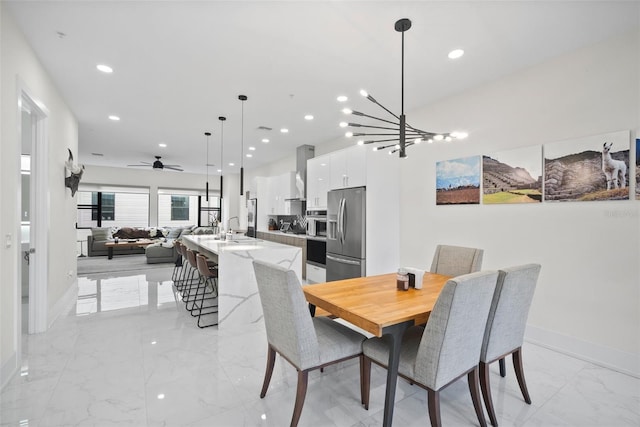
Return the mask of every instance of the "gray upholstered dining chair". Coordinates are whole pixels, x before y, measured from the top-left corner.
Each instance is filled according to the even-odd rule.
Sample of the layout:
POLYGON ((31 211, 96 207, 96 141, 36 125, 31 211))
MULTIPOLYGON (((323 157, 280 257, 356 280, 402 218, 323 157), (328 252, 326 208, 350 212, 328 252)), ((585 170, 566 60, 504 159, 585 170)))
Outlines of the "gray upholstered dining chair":
POLYGON ((463 247, 446 245, 438 245, 432 261, 430 272, 444 275, 453 276, 453 277, 480 271, 482 264, 484 250, 480 249, 463 247))
MULTIPOLYGON (((498 271, 488 271, 459 276, 449 280, 443 288, 435 304, 425 327, 412 327, 404 334, 401 346, 398 374, 412 382, 426 389, 430 421, 433 427, 441 426, 439 392, 466 374, 475 411, 481 426, 486 426, 478 384, 478 363, 488 315, 498 276, 498 271)), ((371 360, 384 367, 388 361, 389 348, 385 340, 380 338, 371 338, 363 343, 364 361, 363 373, 364 379, 364 405, 368 409, 370 381, 371 360)))
MULTIPOLYGON (((298 370, 296 399, 291 422, 292 427, 297 425, 302 411, 306 393, 309 371, 360 356, 360 372, 362 372, 362 343, 367 337, 343 325, 325 317, 311 317, 300 283, 295 273, 280 266, 254 259, 253 264, 263 311, 268 344, 268 355, 264 381, 260 397, 265 398, 274 367, 277 352, 298 370)), ((361 398, 364 399, 362 377, 361 378, 361 398)))
POLYGON ((522 360, 522 347, 527 318, 541 267, 538 263, 525 265, 499 270, 499 276, 487 322, 485 334, 480 357, 480 383, 484 401, 491 422, 494 426, 498 425, 492 400, 489 376, 489 365, 497 360, 501 363, 501 375, 504 376, 504 358, 511 353, 517 379, 525 402, 531 405, 531 401, 525 381, 522 360))

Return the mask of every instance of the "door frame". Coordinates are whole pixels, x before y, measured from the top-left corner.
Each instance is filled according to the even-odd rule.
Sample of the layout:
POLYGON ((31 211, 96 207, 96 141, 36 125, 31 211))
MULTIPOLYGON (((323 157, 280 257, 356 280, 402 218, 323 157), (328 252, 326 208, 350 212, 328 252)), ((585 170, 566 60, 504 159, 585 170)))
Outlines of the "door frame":
MULTIPOLYGON (((32 141, 31 154, 30 203, 30 247, 39 249, 32 258, 33 268, 30 267, 29 288, 29 321, 28 330, 29 334, 44 332, 48 329, 48 261, 49 200, 48 165, 49 144, 48 137, 48 123, 49 111, 46 107, 26 86, 18 77, 17 86, 18 90, 17 121, 18 127, 17 152, 17 160, 19 165, 22 145, 22 111, 24 106, 30 110, 33 122, 35 117, 35 136, 32 141)), ((22 260, 21 237, 21 203, 16 203, 18 220, 15 246, 17 254, 16 278, 17 326, 16 336, 18 340, 17 348, 21 350, 20 339, 22 328, 22 294, 21 287, 22 277, 21 266, 22 260)), ((21 188, 18 192, 18 200, 21 201, 21 188)))

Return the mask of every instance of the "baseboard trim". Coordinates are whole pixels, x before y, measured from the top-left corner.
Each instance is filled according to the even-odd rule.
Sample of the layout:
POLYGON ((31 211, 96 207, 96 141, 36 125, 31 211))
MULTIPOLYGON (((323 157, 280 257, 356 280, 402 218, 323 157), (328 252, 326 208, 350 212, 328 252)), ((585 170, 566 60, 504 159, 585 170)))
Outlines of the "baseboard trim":
POLYGON ((14 374, 18 371, 17 354, 15 351, 8 359, 0 368, 0 391, 2 391, 12 378, 14 374))
POLYGON ((579 339, 575 337, 562 334, 556 332, 533 326, 527 325, 525 337, 525 341, 592 363, 613 370, 638 378, 640 378, 640 356, 632 353, 626 352, 579 339))
POLYGON ((50 328, 60 315, 66 313, 77 300, 78 290, 78 281, 77 276, 74 281, 65 293, 53 306, 49 311, 47 326, 48 324, 47 329, 50 328))

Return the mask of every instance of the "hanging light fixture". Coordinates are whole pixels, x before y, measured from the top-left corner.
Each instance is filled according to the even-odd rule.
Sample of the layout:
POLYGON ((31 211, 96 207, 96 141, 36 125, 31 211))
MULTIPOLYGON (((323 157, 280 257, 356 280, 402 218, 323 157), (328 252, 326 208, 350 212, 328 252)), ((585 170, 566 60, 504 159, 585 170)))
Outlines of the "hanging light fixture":
POLYGON ((244 172, 243 163, 244 153, 243 142, 244 120, 244 102, 248 99, 246 95, 239 95, 238 98, 241 102, 242 106, 241 117, 241 154, 240 159, 241 157, 240 178, 240 193, 241 197, 244 193, 243 188, 244 172))
POLYGON ((217 118, 220 120, 221 125, 221 129, 220 136, 221 134, 220 153, 220 202, 221 206, 220 206, 222 209, 223 189, 223 170, 224 166, 223 155, 223 147, 224 143, 223 130, 224 121, 226 120, 226 117, 221 116, 217 118))
POLYGON ((206 196, 206 200, 208 203, 209 199, 209 165, 210 167, 209 160, 209 138, 212 134, 209 132, 205 132, 204 134, 206 137, 206 190, 205 188, 206 196))
POLYGON ((442 140, 449 141, 456 139, 466 138, 467 134, 463 132, 439 133, 421 130, 408 124, 404 112, 404 33, 411 28, 411 20, 404 18, 395 22, 395 31, 402 33, 401 78, 401 115, 396 115, 365 91, 361 90, 360 94, 384 110, 396 119, 384 119, 346 108, 341 111, 346 114, 364 117, 391 125, 392 126, 380 126, 341 122, 340 127, 379 129, 383 131, 393 131, 388 133, 346 132, 345 137, 375 137, 375 139, 362 139, 358 141, 358 145, 377 143, 390 143, 386 145, 374 147, 374 151, 393 148, 388 154, 399 152, 400 159, 406 157, 406 147, 426 141, 430 142, 442 140))

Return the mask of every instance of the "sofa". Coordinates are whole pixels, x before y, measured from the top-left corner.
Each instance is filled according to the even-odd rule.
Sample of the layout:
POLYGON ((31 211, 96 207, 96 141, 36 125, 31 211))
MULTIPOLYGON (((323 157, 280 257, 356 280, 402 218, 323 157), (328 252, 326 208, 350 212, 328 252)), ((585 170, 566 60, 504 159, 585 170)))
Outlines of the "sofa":
POLYGON ((186 227, 177 227, 169 228, 164 241, 157 242, 146 247, 145 252, 148 264, 176 262, 179 256, 175 247, 174 246, 174 242, 181 239, 185 235, 193 234, 197 235, 204 234, 214 234, 214 229, 210 227, 198 227, 188 226, 186 227))
MULTIPOLYGON (((123 227, 115 230, 110 227, 103 227, 99 228, 92 228, 91 233, 87 238, 87 248, 89 257, 96 256, 104 256, 108 255, 108 249, 105 245, 109 242, 113 242, 115 237, 122 239, 153 239, 159 237, 163 237, 162 231, 154 228, 139 228, 123 227)), ((115 247, 113 250, 114 255, 141 254, 145 253, 145 247, 115 247)))

